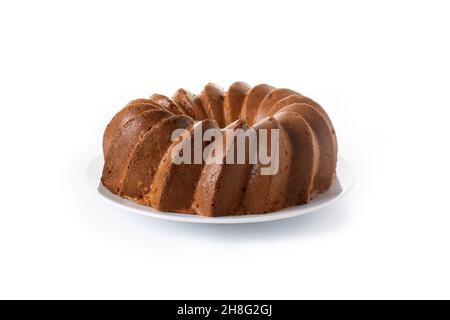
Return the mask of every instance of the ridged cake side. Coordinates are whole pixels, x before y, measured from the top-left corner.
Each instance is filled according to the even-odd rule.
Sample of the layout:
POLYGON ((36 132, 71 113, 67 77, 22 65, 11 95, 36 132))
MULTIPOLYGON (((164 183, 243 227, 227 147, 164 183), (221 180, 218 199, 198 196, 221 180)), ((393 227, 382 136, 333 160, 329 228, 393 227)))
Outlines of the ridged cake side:
POLYGON ((226 92, 218 86, 209 82, 198 96, 180 88, 171 98, 156 93, 148 99, 134 100, 117 113, 108 125, 104 133, 103 144, 105 164, 101 182, 113 193, 163 211, 198 214, 212 217, 216 216, 265 213, 308 202, 318 194, 330 188, 335 176, 337 156, 337 142, 334 128, 329 117, 323 108, 313 100, 289 89, 279 89, 263 83, 252 88, 244 82, 234 82, 226 92), (218 164, 214 163, 188 164, 175 164, 172 160, 172 150, 183 146, 192 153, 188 155, 194 162, 194 155, 208 155, 222 143, 226 146, 224 156, 236 157, 236 143, 238 129, 245 133, 250 127, 258 132, 268 128, 268 151, 272 153, 270 142, 271 129, 279 129, 279 171, 273 175, 262 175, 260 170, 266 166, 259 162, 254 165, 247 160, 255 156, 255 150, 250 149, 247 144, 244 164, 218 164), (208 129, 221 129, 222 140, 204 141, 195 146, 193 136, 208 129), (174 129, 185 129, 190 139, 171 140, 174 129), (225 129, 232 129, 237 135, 227 137, 225 129))

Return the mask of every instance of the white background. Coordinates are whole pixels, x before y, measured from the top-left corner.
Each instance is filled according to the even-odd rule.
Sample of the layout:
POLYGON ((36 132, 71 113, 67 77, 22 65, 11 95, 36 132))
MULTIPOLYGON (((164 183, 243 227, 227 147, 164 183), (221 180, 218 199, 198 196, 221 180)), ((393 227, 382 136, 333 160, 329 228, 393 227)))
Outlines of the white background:
POLYGON ((0 298, 410 298, 450 298, 449 122, 450 98, 450 7, 446 1, 167 1, 2 1, 0 5, 0 156, 0 298), (294 89, 319 101, 332 117, 338 134, 340 154, 351 163, 357 176, 357 185, 345 199, 329 208, 307 216, 279 222, 236 226, 204 226, 160 221, 131 214, 112 206, 97 194, 94 181, 100 173, 90 170, 93 159, 101 155, 101 135, 110 118, 129 100, 159 92, 170 96, 180 86, 198 93, 209 80, 226 87, 238 79, 254 85, 263 82, 294 89))

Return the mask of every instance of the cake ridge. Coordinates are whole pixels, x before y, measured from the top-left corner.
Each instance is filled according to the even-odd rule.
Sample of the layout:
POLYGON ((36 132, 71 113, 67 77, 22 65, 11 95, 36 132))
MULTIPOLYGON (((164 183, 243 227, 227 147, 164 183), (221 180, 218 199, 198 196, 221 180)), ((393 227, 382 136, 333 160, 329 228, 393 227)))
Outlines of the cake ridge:
MULTIPOLYGON (((195 196, 195 207, 200 214, 211 216, 220 216, 225 215, 230 212, 238 213, 239 205, 237 198, 239 195, 239 188, 234 188, 238 183, 242 182, 243 176, 248 165, 230 164, 210 164, 206 163, 201 174, 195 196)), ((216 144, 222 143, 225 146, 224 153, 219 156, 226 158, 231 148, 235 148, 236 144, 232 143, 231 141, 227 141, 225 134, 225 130, 248 129, 248 125, 242 120, 237 120, 221 130, 221 133, 224 137, 223 141, 217 140, 211 143, 216 144)), ((231 139, 236 140, 235 135, 231 139)))
POLYGON ((225 119, 225 115, 223 105, 224 107, 224 93, 223 88, 213 83, 208 83, 204 88, 201 94, 202 103, 205 110, 207 112, 208 118, 216 120, 220 128, 222 128, 226 126, 225 119))
POLYGON ((204 109, 203 104, 200 97, 199 97, 184 89, 180 88, 175 93, 172 98, 173 102, 179 106, 183 111, 184 109, 184 114, 191 116, 197 120, 201 120, 208 119, 207 113, 204 109))
POLYGON ((224 103, 225 121, 227 125, 239 119, 239 117, 242 111, 244 101, 248 94, 251 88, 247 83, 241 81, 237 81, 230 85, 230 86, 224 97, 224 103))
POLYGON ((266 84, 260 84, 252 88, 251 88, 244 100, 242 109, 241 116, 249 125, 254 125, 255 121, 256 114, 261 103, 267 94, 269 93, 276 88, 266 84))
POLYGON ((284 202, 284 190, 287 188, 288 176, 290 172, 292 149, 291 143, 284 129, 274 117, 267 117, 254 125, 253 128, 258 131, 262 129, 276 129, 280 130, 281 144, 279 150, 280 160, 280 167, 284 167, 274 175, 263 175, 259 174, 263 165, 259 162, 253 165, 248 175, 244 194, 242 202, 243 210, 246 214, 259 213, 263 213, 280 209, 284 202), (265 190, 266 194, 262 199, 261 194, 265 190))
POLYGON ((160 162, 164 155, 166 150, 172 143, 171 138, 173 130, 177 128, 185 128, 191 126, 194 122, 191 118, 184 115, 171 115, 162 119, 143 135, 137 146, 135 148, 128 162, 128 166, 121 184, 120 194, 125 194, 129 197, 139 200, 143 198, 150 190, 153 179, 160 162), (145 171, 145 175, 140 173, 145 171))
MULTIPOLYGON (((194 158, 195 147, 195 140, 192 139, 195 133, 212 128, 217 128, 217 124, 212 120, 207 119, 198 121, 189 128, 190 140, 183 139, 172 144, 167 150, 159 166, 155 175, 155 182, 151 187, 151 194, 148 198, 151 202, 152 206, 160 210, 174 210, 185 213, 193 213, 192 208, 195 192, 204 164, 184 164, 176 165, 172 163, 173 149, 179 144, 189 144, 191 152, 191 159, 194 158), (174 195, 180 189, 185 192, 174 195), (175 196, 178 201, 173 201, 175 196)), ((209 143, 204 141, 200 147, 202 154, 204 147, 209 143)))
POLYGON ((137 99, 131 101, 120 111, 116 114, 110 122, 105 130, 103 138, 103 150, 105 158, 109 150, 110 146, 119 130, 130 120, 141 113, 145 111, 155 110, 156 109, 163 110, 162 107, 147 99, 137 99))
POLYGON ((102 181, 111 191, 111 189, 119 191, 123 180, 123 176, 128 167, 128 162, 135 148, 139 145, 142 138, 151 128, 161 120, 172 115, 170 112, 163 110, 150 110, 142 113, 126 122, 117 134, 115 139, 108 152, 102 177, 102 181))
POLYGON ((256 115, 256 121, 259 121, 266 117, 270 110, 274 105, 276 103, 280 100, 290 95, 300 95, 300 94, 290 89, 284 88, 276 88, 268 93, 261 102, 259 106, 258 107, 256 115))

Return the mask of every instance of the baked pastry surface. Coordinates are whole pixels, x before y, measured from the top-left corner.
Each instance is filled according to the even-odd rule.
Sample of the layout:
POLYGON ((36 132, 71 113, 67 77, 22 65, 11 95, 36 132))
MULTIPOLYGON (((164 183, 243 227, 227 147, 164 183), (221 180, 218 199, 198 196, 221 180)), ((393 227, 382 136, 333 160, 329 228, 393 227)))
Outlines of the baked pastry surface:
MULTIPOLYGON (((337 156, 337 145, 335 131, 328 115, 318 103, 290 89, 278 88, 263 84, 252 87, 242 82, 234 82, 227 91, 212 83, 207 84, 199 96, 182 89, 177 90, 172 99, 156 93, 147 99, 133 100, 114 116, 104 132, 103 147, 105 163, 101 181, 111 192, 162 211, 197 214, 208 216, 217 216, 266 213, 308 202, 318 194, 329 189, 335 176, 337 156), (231 151, 236 158, 236 144, 227 142, 226 130, 234 132, 252 129, 257 133, 267 130, 269 143, 271 129, 278 129, 278 171, 271 175, 261 174, 261 169, 267 164, 247 162, 238 164, 198 162, 176 164, 172 159, 174 148, 180 147, 179 143, 190 144, 191 159, 195 160, 194 149, 207 158, 217 155, 207 153, 220 143, 225 147, 224 156, 231 151), (216 129, 223 133, 224 140, 203 141, 196 145, 193 138, 197 132, 204 132, 209 129, 216 129), (177 129, 185 129, 189 136, 173 142, 172 133, 177 129)), ((247 147, 244 159, 248 160, 252 151, 247 147)))

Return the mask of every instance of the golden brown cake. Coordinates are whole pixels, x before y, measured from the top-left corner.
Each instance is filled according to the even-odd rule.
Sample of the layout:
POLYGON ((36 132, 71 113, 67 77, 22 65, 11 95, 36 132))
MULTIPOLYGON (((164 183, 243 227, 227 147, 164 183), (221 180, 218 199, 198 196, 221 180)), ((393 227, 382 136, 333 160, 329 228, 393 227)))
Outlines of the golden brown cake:
POLYGON ((307 203, 317 195, 329 189, 335 176, 337 156, 337 145, 335 132, 329 117, 319 104, 295 91, 262 84, 252 87, 242 81, 231 84, 227 92, 217 85, 209 83, 198 96, 180 88, 171 99, 156 93, 148 99, 140 99, 132 101, 113 117, 105 131, 103 139, 104 165, 102 183, 113 193, 163 211, 196 214, 213 217, 218 216, 267 213, 283 208, 307 203), (267 165, 259 161, 255 162, 248 161, 256 151, 252 151, 247 141, 244 157, 246 161, 238 164, 237 136, 228 136, 226 132, 248 132, 253 129, 257 134, 267 132, 267 147, 271 156, 277 150, 278 170, 273 174, 262 174, 262 169, 267 165), (209 129, 215 129, 223 138, 195 143, 193 137, 209 129), (183 154, 192 162, 176 164, 173 160, 173 152, 180 147, 186 147, 190 154, 183 154), (177 129, 185 129, 185 135, 175 141, 171 135, 177 129), (268 143, 277 131, 277 149, 268 143), (220 157, 223 163, 211 163, 204 160, 220 157), (217 154, 216 147, 223 147, 223 154, 217 154), (206 157, 199 164, 198 154, 206 157), (227 163, 228 157, 233 159, 235 163, 227 163))

